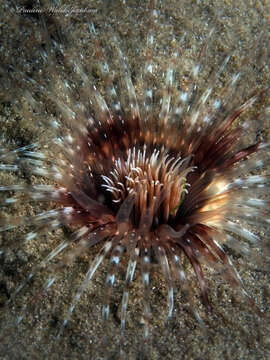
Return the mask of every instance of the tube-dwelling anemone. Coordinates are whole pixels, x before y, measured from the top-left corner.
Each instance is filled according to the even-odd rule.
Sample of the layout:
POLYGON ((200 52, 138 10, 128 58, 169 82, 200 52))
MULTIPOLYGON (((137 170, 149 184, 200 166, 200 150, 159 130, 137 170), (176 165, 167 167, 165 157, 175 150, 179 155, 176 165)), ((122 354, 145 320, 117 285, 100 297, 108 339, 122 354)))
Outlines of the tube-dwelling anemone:
MULTIPOLYGON (((167 285, 169 316, 173 313, 175 285, 178 281, 184 290, 189 286, 182 263, 183 255, 188 259, 196 275, 205 307, 211 308, 202 264, 213 267, 234 287, 239 288, 254 309, 254 301, 247 293, 222 244, 237 248, 242 242, 256 243, 260 238, 234 221, 241 218, 251 225, 256 217, 267 223, 267 202, 260 197, 267 192, 268 175, 249 175, 250 171, 262 168, 264 163, 258 155, 267 150, 269 144, 257 142, 246 146, 239 146, 244 130, 238 123, 239 116, 247 110, 266 90, 258 91, 241 104, 229 106, 241 74, 236 72, 224 86, 220 98, 213 95, 218 77, 226 67, 230 57, 225 57, 224 61, 202 92, 197 91, 196 81, 201 63, 193 65, 188 86, 179 90, 174 79, 177 57, 173 58, 168 68, 159 113, 154 112, 154 94, 146 80, 141 102, 136 93, 128 67, 117 40, 113 40, 111 46, 119 61, 122 74, 120 87, 110 80, 110 70, 102 48, 96 43, 99 71, 104 81, 103 95, 93 84, 80 62, 56 43, 52 45, 53 50, 63 55, 65 65, 80 85, 80 98, 85 100, 79 104, 75 101, 74 88, 62 72, 62 68, 54 69, 54 55, 47 53, 45 57, 51 82, 49 86, 25 75, 21 76, 20 83, 27 89, 34 88, 55 105, 59 113, 59 119, 54 118, 51 126, 55 134, 49 146, 35 145, 10 151, 2 149, 0 156, 2 170, 15 171, 25 167, 34 174, 47 178, 53 185, 15 185, 1 186, 1 192, 15 191, 16 195, 3 199, 5 205, 23 200, 46 201, 58 206, 51 210, 29 217, 0 217, 1 231, 29 223, 37 228, 25 235, 25 242, 31 241, 45 231, 56 229, 64 225, 75 228, 71 238, 63 241, 39 264, 34 268, 23 283, 16 290, 15 295, 44 267, 57 257, 64 263, 69 263, 98 243, 102 243, 99 254, 91 264, 70 306, 60 331, 64 328, 83 292, 104 259, 109 257, 110 267, 106 279, 107 295, 104 299, 103 312, 104 318, 108 319, 110 298, 118 268, 123 257, 128 259, 120 316, 122 333, 125 329, 130 286, 136 270, 140 271, 144 295, 145 338, 149 334, 151 273, 155 265, 163 274, 167 285), (128 106, 121 104, 121 94, 125 94, 128 106), (251 191, 259 195, 251 198, 251 191), (232 232, 237 238, 232 241, 232 232)), ((34 95, 25 89, 24 98, 35 111, 40 105, 34 95)), ((143 72, 146 79, 152 77, 152 58, 148 56, 143 72)), ((49 277, 43 288, 47 290, 57 280, 57 272, 49 277)), ((201 320, 196 308, 192 308, 196 317, 201 320)))

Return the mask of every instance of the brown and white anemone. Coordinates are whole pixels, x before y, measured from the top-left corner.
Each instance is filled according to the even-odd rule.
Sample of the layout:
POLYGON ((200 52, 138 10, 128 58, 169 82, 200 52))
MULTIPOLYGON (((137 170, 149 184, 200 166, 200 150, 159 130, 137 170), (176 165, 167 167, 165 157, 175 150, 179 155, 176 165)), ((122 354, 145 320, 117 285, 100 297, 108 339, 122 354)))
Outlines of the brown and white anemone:
MULTIPOLYGON (((120 315, 122 334, 125 330, 130 287, 136 270, 140 272, 144 296, 144 314, 145 338, 149 332, 151 292, 151 275, 154 269, 162 273, 167 285, 168 299, 168 317, 172 316, 174 305, 174 293, 178 286, 188 295, 194 316, 202 323, 198 312, 192 305, 192 296, 182 262, 184 256, 188 259, 196 275, 205 307, 211 309, 203 268, 203 264, 217 270, 234 288, 238 288, 255 309, 254 300, 248 294, 223 245, 241 252, 241 244, 259 244, 259 236, 239 224, 239 219, 252 226, 258 217, 262 222, 269 223, 268 202, 263 199, 268 190, 269 175, 249 175, 265 166, 263 158, 270 144, 257 142, 241 146, 241 140, 247 130, 238 123, 239 116, 248 110, 259 97, 263 96, 266 89, 259 90, 240 104, 234 102, 234 92, 241 78, 241 71, 236 71, 224 85, 219 98, 215 92, 219 76, 224 72, 229 61, 229 56, 225 56, 224 61, 201 90, 197 88, 197 81, 201 67, 200 59, 192 68, 186 86, 179 87, 173 76, 177 68, 177 54, 169 63, 158 111, 152 88, 147 80, 153 77, 153 67, 151 33, 148 38, 147 54, 143 74, 146 83, 138 96, 127 63, 121 51, 118 40, 112 39, 110 51, 117 57, 121 72, 119 83, 109 77, 112 73, 104 50, 94 35, 98 72, 104 84, 99 90, 78 59, 55 42, 46 56, 50 85, 24 75, 20 78, 21 88, 28 89, 33 88, 55 106, 59 118, 54 117, 50 130, 54 135, 49 142, 31 145, 11 151, 2 148, 0 156, 2 171, 17 171, 26 167, 33 174, 46 178, 52 185, 1 185, 1 192, 13 191, 15 195, 2 199, 4 205, 21 201, 46 201, 53 205, 53 209, 30 217, 0 217, 1 231, 28 224, 36 228, 24 237, 26 243, 38 237, 42 233, 65 226, 71 227, 74 231, 72 236, 58 244, 41 263, 37 265, 15 291, 15 296, 43 268, 59 257, 61 263, 72 263, 78 256, 89 252, 93 246, 100 243, 100 251, 86 273, 80 287, 75 294, 61 328, 61 333, 86 287, 105 258, 109 259, 110 265, 105 284, 107 294, 104 299, 103 316, 108 319, 111 294, 119 266, 127 265, 120 315), (64 74, 64 68, 73 73, 73 81, 80 84, 80 104, 76 100, 74 86, 64 74), (64 57, 62 67, 54 67, 54 52, 64 57), (123 96, 126 100, 125 104, 120 103, 123 96)), ((23 97, 33 113, 41 104, 28 90, 24 90, 23 97)), ((52 272, 44 286, 46 292, 57 279, 57 272, 52 272)), ((254 259, 259 262, 257 255, 250 250, 254 259)))

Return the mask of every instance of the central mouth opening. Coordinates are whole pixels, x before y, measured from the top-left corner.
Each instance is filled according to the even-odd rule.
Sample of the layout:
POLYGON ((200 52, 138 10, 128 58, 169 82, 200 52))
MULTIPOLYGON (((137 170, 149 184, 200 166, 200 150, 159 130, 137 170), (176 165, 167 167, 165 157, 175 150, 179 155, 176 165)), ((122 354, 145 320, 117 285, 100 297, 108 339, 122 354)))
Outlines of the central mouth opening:
POLYGON ((102 186, 109 194, 113 203, 120 206, 128 196, 134 196, 134 225, 138 225, 142 220, 143 217, 152 217, 152 222, 157 225, 169 221, 174 218, 180 205, 188 191, 189 184, 187 182, 187 176, 194 168, 189 165, 189 158, 174 157, 169 155, 165 150, 160 150, 154 149, 149 156, 146 151, 146 145, 141 149, 132 148, 128 150, 127 159, 118 158, 114 161, 112 169, 107 177, 102 175, 103 182, 102 186))

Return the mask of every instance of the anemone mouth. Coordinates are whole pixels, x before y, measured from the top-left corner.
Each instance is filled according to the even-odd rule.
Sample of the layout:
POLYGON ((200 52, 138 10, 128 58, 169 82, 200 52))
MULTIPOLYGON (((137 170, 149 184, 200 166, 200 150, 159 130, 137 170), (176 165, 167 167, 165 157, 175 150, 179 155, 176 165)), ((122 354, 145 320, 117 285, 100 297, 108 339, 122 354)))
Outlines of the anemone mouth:
POLYGON ((152 153, 148 155, 147 147, 145 144, 143 149, 130 148, 126 159, 118 158, 114 161, 112 168, 108 176, 101 175, 104 182, 102 185, 111 196, 110 201, 120 206, 123 201, 129 196, 134 196, 134 209, 133 220, 134 226, 138 225, 142 220, 146 213, 151 213, 156 225, 166 222, 175 217, 177 210, 182 202, 188 187, 187 180, 187 174, 195 169, 188 165, 190 158, 182 159, 179 157, 174 158, 163 150, 154 149, 152 153))

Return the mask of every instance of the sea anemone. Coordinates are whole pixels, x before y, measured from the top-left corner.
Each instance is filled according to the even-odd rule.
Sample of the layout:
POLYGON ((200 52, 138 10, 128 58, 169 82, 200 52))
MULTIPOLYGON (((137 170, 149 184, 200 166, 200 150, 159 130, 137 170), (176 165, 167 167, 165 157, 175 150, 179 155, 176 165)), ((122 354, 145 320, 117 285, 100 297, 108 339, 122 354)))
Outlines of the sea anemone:
MULTIPOLYGON (((64 227, 66 235, 29 273, 14 291, 10 301, 15 301, 26 285, 44 269, 50 272, 40 291, 44 295, 56 282, 64 266, 69 266, 79 257, 90 254, 93 247, 99 252, 89 266, 80 285, 74 294, 58 332, 60 337, 80 299, 99 267, 108 259, 109 264, 106 279, 102 313, 104 320, 109 320, 111 299, 116 278, 120 268, 126 268, 119 317, 122 339, 125 334, 130 292, 135 273, 140 272, 143 292, 143 311, 144 339, 148 339, 151 320, 151 277, 154 271, 162 274, 167 287, 168 319, 173 315, 175 293, 179 285, 189 302, 191 311, 202 327, 204 323, 193 301, 193 292, 183 264, 187 259, 195 274, 206 311, 211 312, 204 267, 213 269, 234 288, 241 292, 253 311, 261 312, 246 289, 228 254, 233 251, 262 266, 267 260, 257 248, 267 249, 266 243, 250 228, 255 224, 269 224, 269 203, 266 198, 269 188, 269 175, 258 173, 267 167, 267 152, 270 144, 259 139, 247 144, 246 140, 252 130, 241 117, 257 101, 264 97, 269 88, 251 89, 249 97, 243 92, 242 81, 246 67, 253 64, 243 59, 241 68, 233 73, 226 81, 221 80, 232 58, 227 53, 201 89, 197 84, 203 68, 203 60, 215 31, 211 29, 189 74, 184 76, 179 84, 174 77, 180 78, 178 65, 179 51, 172 53, 160 92, 153 90, 155 63, 153 56, 155 45, 153 33, 154 22, 157 12, 150 6, 149 30, 145 52, 145 61, 140 80, 144 84, 136 90, 132 72, 121 48, 121 41, 114 34, 109 44, 103 45, 94 24, 89 23, 89 33, 93 44, 95 62, 91 64, 68 50, 65 44, 52 39, 45 27, 42 32, 47 41, 41 54, 43 67, 35 76, 10 67, 8 83, 19 89, 25 114, 39 120, 46 115, 43 125, 48 133, 48 139, 14 149, 2 147, 0 152, 1 172, 21 172, 35 176, 34 183, 1 185, 2 203, 5 210, 10 204, 49 202, 49 209, 30 215, 18 216, 1 213, 0 222, 2 232, 21 226, 32 227, 21 239, 14 238, 13 244, 3 243, 2 254, 13 245, 27 246, 35 241, 39 243, 43 235, 64 227), (108 61, 111 56, 115 59, 119 77, 108 61), (41 183, 37 183, 37 177, 42 177, 41 183), (241 92, 242 103, 237 97, 241 92)), ((257 40, 260 45, 266 41, 263 33, 257 40)), ((20 322, 26 313, 25 309, 18 318, 20 322)), ((265 114, 256 115, 255 121, 262 118, 265 114)), ((260 59, 261 64, 266 60, 265 53, 260 59)))

